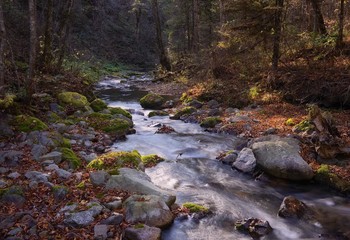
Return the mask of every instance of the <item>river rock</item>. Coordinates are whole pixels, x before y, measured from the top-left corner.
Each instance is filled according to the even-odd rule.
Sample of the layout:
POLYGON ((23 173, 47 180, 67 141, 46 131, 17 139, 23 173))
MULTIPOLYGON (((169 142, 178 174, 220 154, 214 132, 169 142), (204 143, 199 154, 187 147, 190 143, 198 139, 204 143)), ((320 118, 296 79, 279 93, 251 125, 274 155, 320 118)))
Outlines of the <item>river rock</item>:
POLYGON ((189 102, 188 105, 197 109, 200 109, 203 105, 203 103, 198 101, 199 100, 193 100, 189 102))
POLYGON ((0 154, 0 164, 3 166, 13 167, 17 166, 22 158, 24 153, 21 151, 7 150, 9 151, 1 151, 0 154))
POLYGON ((303 202, 292 196, 288 196, 284 198, 282 203, 280 207, 277 215, 283 218, 302 218, 306 212, 307 211, 307 207, 303 202))
POLYGON ((146 225, 141 225, 143 226, 135 226, 126 228, 124 234, 124 240, 160 240, 161 238, 161 229, 154 227, 150 227, 146 225))
POLYGON ((143 172, 134 169, 124 168, 120 168, 119 171, 119 175, 112 175, 106 184, 106 189, 117 189, 126 190, 130 192, 137 192, 137 193, 153 195, 161 196, 168 206, 170 206, 174 203, 176 199, 175 195, 173 195, 169 192, 158 187, 153 184, 149 176, 143 172))
POLYGON ((59 168, 55 170, 56 174, 57 174, 57 176, 63 179, 67 179, 71 177, 72 175, 72 173, 60 168, 59 168))
POLYGON ((253 172, 256 166, 256 159, 252 150, 248 148, 244 148, 238 155, 238 156, 236 160, 233 164, 233 168, 234 167, 239 170, 246 173, 250 173, 253 172))
POLYGON ((251 218, 247 219, 236 221, 235 226, 235 228, 239 231, 245 232, 252 236, 253 239, 258 239, 261 237, 265 235, 268 235, 272 230, 272 229, 268 221, 258 219, 254 218, 251 218))
POLYGON ((47 153, 48 151, 48 149, 44 146, 40 144, 35 144, 32 148, 31 153, 34 159, 38 161, 40 157, 47 153))
POLYGON ((167 205, 161 197, 153 195, 133 195, 128 198, 124 203, 125 209, 125 218, 127 222, 135 224, 141 222, 154 227, 165 227, 172 223, 174 217, 171 211, 167 205))
POLYGON ((6 177, 16 180, 14 179, 16 179, 20 177, 22 175, 17 172, 14 172, 10 174, 6 177))
POLYGON ((76 227, 81 228, 79 227, 84 227, 89 225, 95 220, 91 211, 81 211, 83 212, 71 213, 66 213, 66 217, 64 221, 65 224, 69 226, 76 227))
POLYGON ((123 214, 116 213, 116 214, 109 217, 108 218, 101 221, 100 224, 113 225, 113 226, 117 225, 117 226, 121 224, 122 223, 124 218, 123 214))
POLYGON ((207 104, 210 109, 219 108, 220 104, 215 100, 210 100, 207 104))
POLYGON ((117 200, 103 204, 106 205, 104 206, 111 210, 113 210, 120 209, 122 206, 122 201, 120 200, 117 200))
POLYGON ((100 240, 104 240, 107 239, 108 227, 109 226, 102 224, 98 224, 100 225, 95 225, 94 228, 94 239, 100 240))
POLYGON ((62 153, 57 151, 52 151, 54 152, 51 152, 45 155, 40 157, 39 160, 40 161, 42 162, 48 160, 52 160, 57 164, 59 164, 62 160, 62 153))
POLYGON ((238 153, 237 152, 233 152, 228 154, 220 160, 221 162, 225 164, 232 165, 236 160, 238 156, 238 153))
POLYGON ((45 174, 41 172, 35 171, 29 171, 25 173, 25 177, 30 180, 35 181, 39 183, 41 182, 46 183, 48 182, 48 176, 49 178, 48 174, 45 174))
POLYGON ((106 183, 110 176, 107 172, 103 171, 98 171, 94 172, 90 172, 90 180, 93 185, 98 186, 104 185, 106 183))
POLYGON ((257 160, 257 164, 266 172, 271 175, 276 177, 290 180, 294 180, 298 181, 303 180, 309 180, 314 176, 313 172, 311 168, 304 160, 299 153, 300 149, 298 140, 291 138, 283 138, 275 136, 271 137, 267 136, 256 140, 252 145, 252 149, 257 160))

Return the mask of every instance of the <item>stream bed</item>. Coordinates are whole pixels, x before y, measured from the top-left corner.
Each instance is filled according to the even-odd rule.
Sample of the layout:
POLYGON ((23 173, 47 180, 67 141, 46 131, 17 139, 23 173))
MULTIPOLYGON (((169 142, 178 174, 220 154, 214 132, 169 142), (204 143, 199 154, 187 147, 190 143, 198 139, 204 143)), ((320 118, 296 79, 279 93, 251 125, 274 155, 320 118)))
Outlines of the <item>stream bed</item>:
POLYGON ((237 171, 215 159, 222 151, 235 149, 242 141, 232 135, 217 134, 205 132, 198 124, 185 123, 178 120, 170 120, 168 116, 147 118, 147 114, 151 111, 142 109, 138 100, 148 92, 137 88, 152 78, 145 76, 139 76, 128 80, 108 77, 101 81, 96 88, 96 94, 113 107, 121 107, 125 109, 133 109, 133 119, 135 126, 136 134, 127 136, 127 140, 116 142, 112 147, 117 151, 128 151, 136 149, 143 155, 148 154, 157 154, 167 160, 146 171, 154 183, 160 187, 174 192, 177 197, 176 202, 180 205, 185 202, 194 202, 206 206, 211 210, 212 214, 202 220, 190 219, 176 219, 170 228, 163 231, 162 239, 167 240, 203 240, 251 239, 251 237, 238 232, 234 228, 234 221, 251 217, 268 220, 274 231, 262 239, 348 239, 345 235, 350 236, 350 199, 333 193, 328 189, 312 183, 290 183, 280 180, 265 178, 259 181, 250 176, 237 171), (284 196, 292 195, 318 211, 322 217, 312 222, 287 220, 276 216, 284 196), (165 124, 174 128, 176 132, 169 134, 155 134, 157 128, 154 124, 165 124))

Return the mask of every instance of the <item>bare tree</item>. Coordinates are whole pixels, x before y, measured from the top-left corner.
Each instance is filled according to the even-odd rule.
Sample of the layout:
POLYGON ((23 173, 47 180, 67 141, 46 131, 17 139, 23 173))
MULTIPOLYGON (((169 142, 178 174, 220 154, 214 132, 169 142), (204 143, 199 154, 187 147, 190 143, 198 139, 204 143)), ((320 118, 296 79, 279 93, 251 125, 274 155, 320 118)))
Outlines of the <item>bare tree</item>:
POLYGON ((74 0, 67 0, 65 4, 62 8, 60 13, 61 19, 59 26, 59 34, 58 39, 59 37, 58 46, 58 59, 56 67, 59 69, 62 67, 63 61, 66 51, 66 46, 67 36, 68 38, 69 21, 74 4, 74 0))
POLYGON ((4 22, 3 6, 3 2, 4 1, 0 0, 0 95, 5 84, 5 69, 4 56, 5 52, 6 36, 6 30, 4 22))
POLYGON ((34 79, 33 81, 36 64, 37 50, 37 20, 36 1, 34 0, 28 0, 29 8, 29 14, 30 34, 30 44, 29 65, 28 78, 27 85, 27 89, 29 96, 30 96, 34 88, 34 79))
POLYGON ((340 8, 339 15, 338 30, 338 34, 336 44, 338 48, 341 48, 343 44, 343 40, 344 22, 344 0, 340 0, 340 8))
POLYGON ((322 35, 327 35, 327 30, 324 21, 323 15, 321 9, 321 5, 323 0, 311 0, 312 7, 314 12, 314 32, 317 32, 321 34, 322 35))
POLYGON ((162 37, 161 23, 160 19, 159 12, 158 0, 152 0, 152 7, 153 13, 156 29, 157 42, 159 53, 160 63, 165 69, 169 71, 171 70, 171 66, 169 61, 166 55, 162 37))
POLYGON ((193 7, 192 17, 193 21, 192 31, 193 33, 192 46, 192 51, 194 52, 198 52, 199 48, 199 29, 200 15, 199 4, 199 0, 194 0, 192 1, 193 7))
POLYGON ((53 34, 53 0, 47 0, 47 5, 45 11, 45 26, 44 39, 44 43, 42 57, 42 69, 47 70, 52 67, 51 66, 53 58, 52 48, 53 34))
POLYGON ((275 33, 274 31, 273 50, 272 63, 272 67, 275 71, 278 67, 278 66, 280 55, 280 45, 281 39, 282 19, 282 14, 284 2, 284 0, 276 0, 276 5, 274 29, 275 33))

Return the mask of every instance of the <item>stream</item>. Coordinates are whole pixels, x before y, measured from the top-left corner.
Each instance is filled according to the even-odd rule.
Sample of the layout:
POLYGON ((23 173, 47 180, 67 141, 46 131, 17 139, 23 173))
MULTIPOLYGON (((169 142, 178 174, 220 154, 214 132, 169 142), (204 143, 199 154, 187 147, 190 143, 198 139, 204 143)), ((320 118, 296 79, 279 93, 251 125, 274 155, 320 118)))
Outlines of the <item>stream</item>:
POLYGON ((149 110, 144 110, 139 104, 138 100, 148 92, 136 88, 152 79, 146 76, 139 76, 128 80, 119 78, 107 77, 96 86, 96 94, 113 107, 121 107, 125 109, 133 109, 133 119, 135 126, 136 134, 127 136, 127 140, 116 142, 112 147, 117 151, 128 151, 136 149, 143 155, 148 154, 157 154, 167 160, 146 171, 154 183, 162 188, 169 189, 176 194, 178 205, 187 202, 194 202, 208 207, 213 213, 200 221, 193 219, 176 219, 170 228, 163 231, 161 239, 168 240, 204 239, 213 240, 251 239, 251 237, 238 232, 234 228, 234 221, 251 217, 267 220, 273 228, 273 232, 261 239, 347 239, 343 234, 350 236, 350 199, 339 196, 322 186, 310 183, 290 183, 279 180, 265 178, 259 182, 250 176, 239 172, 215 159, 220 152, 233 149, 241 143, 239 139, 232 135, 217 134, 205 132, 198 124, 185 123, 178 120, 170 120, 168 116, 148 118, 149 110), (292 195, 318 211, 322 217, 316 221, 310 222, 284 219, 277 216, 278 210, 284 196, 292 195), (176 132, 169 134, 155 134, 157 127, 152 126, 158 123, 165 124, 174 128, 176 132))

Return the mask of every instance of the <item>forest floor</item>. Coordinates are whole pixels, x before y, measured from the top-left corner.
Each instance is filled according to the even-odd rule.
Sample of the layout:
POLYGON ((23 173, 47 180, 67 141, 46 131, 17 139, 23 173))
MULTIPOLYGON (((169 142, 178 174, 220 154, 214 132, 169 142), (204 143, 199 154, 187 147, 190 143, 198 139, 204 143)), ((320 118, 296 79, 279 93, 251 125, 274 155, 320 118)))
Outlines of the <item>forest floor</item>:
MULTIPOLYGON (((350 185, 350 158, 344 161, 330 160, 318 160, 314 145, 308 141, 303 141, 306 138, 302 135, 297 135, 293 130, 294 125, 308 118, 307 104, 294 104, 288 103, 277 97, 272 101, 263 102, 258 100, 247 107, 240 109, 240 115, 247 116, 254 121, 249 122, 249 129, 246 128, 247 122, 238 122, 233 127, 233 131, 239 135, 249 138, 256 138, 264 135, 267 129, 275 129, 275 134, 282 136, 292 135, 297 137, 302 140, 302 151, 301 153, 303 157, 309 164, 316 173, 322 164, 329 164, 329 168, 330 172, 335 174, 350 185), (286 124, 287 119, 291 119, 295 124, 286 124)), ((176 96, 181 96, 181 93, 188 92, 193 92, 196 87, 195 84, 181 84, 177 82, 171 81, 169 82, 158 82, 146 85, 145 88, 150 91, 160 94, 176 96)), ((334 109, 324 109, 331 113, 333 117, 340 136, 343 143, 346 148, 350 149, 350 110, 334 109)), ((225 112, 220 118, 225 119, 225 112)), ((224 109, 230 106, 222 106, 224 109)))

